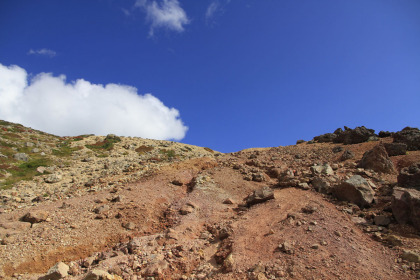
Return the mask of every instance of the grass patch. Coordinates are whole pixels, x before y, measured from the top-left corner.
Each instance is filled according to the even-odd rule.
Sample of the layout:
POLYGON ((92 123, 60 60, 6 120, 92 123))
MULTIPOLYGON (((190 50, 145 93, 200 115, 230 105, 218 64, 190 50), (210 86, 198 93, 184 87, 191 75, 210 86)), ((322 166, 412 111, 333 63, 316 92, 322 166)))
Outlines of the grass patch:
POLYGON ((35 170, 41 166, 49 166, 53 163, 50 159, 44 158, 35 158, 16 166, 10 166, 7 170, 12 176, 8 177, 5 181, 1 186, 1 188, 6 189, 12 187, 16 183, 22 180, 31 180, 35 176, 40 174, 35 170))
POLYGON ((122 140, 117 137, 115 137, 109 138, 108 137, 103 140, 105 141, 100 141, 92 145, 86 145, 86 147, 94 151, 98 151, 103 150, 109 151, 113 149, 114 144, 119 142, 122 140))
POLYGON ((134 150, 140 154, 144 154, 144 153, 152 151, 155 148, 151 146, 147 146, 143 145, 139 147, 134 150))
POLYGON ((70 141, 68 141, 70 140, 64 141, 56 145, 58 149, 52 149, 52 154, 59 157, 70 157, 73 153, 75 151, 82 149, 82 147, 71 147, 70 145, 70 141))
POLYGON ((165 155, 168 160, 171 160, 175 158, 176 156, 177 158, 177 156, 174 150, 161 149, 159 152, 164 155, 165 155))

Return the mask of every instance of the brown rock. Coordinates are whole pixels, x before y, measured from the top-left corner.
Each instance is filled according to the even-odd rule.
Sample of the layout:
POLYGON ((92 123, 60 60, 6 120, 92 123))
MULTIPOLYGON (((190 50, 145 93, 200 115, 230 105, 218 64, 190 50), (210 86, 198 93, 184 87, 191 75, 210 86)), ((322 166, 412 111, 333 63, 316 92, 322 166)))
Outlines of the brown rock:
POLYGON ((266 186, 256 191, 255 191, 251 194, 245 199, 246 203, 246 206, 249 207, 256 204, 265 202, 266 201, 272 199, 274 199, 274 193, 272 189, 270 187, 266 186))
POLYGON ((360 207, 364 207, 368 206, 372 203, 374 196, 375 192, 372 188, 373 184, 365 179, 359 175, 355 175, 350 178, 334 188, 333 191, 334 195, 340 200, 345 200, 356 204, 360 207))
POLYGON ((44 211, 30 211, 21 218, 21 221, 32 223, 39 223, 44 221, 48 218, 49 214, 48 212, 44 211))
POLYGON ((396 171, 392 162, 389 158, 384 146, 380 144, 376 146, 371 150, 367 151, 363 156, 358 166, 362 168, 369 169, 371 169, 377 172, 390 173, 395 173, 396 171))
POLYGON ((398 223, 404 224, 409 223, 413 224, 414 227, 420 230, 420 191, 413 189, 405 189, 396 187, 398 188, 395 188, 392 196, 391 207, 394 216, 398 223))
POLYGON ((67 276, 68 275, 69 267, 65 263, 61 262, 59 262, 51 268, 50 269, 45 276, 39 278, 39 280, 56 280, 61 279, 67 276))

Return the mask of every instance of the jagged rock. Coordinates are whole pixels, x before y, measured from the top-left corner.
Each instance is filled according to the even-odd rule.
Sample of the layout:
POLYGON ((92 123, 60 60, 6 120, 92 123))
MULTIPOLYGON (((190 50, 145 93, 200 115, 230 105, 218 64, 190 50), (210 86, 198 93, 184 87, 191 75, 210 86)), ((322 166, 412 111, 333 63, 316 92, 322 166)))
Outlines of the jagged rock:
POLYGON ((323 174, 324 175, 333 175, 334 173, 334 172, 330 165, 326 163, 322 165, 315 165, 310 168, 313 175, 319 175, 323 174))
POLYGON ((19 161, 23 161, 27 162, 29 160, 29 156, 25 153, 17 153, 13 155, 13 157, 14 159, 19 161))
POLYGON ((32 224, 41 222, 46 221, 49 216, 49 213, 45 211, 30 211, 21 218, 21 221, 32 223, 32 224))
POLYGON ((407 189, 396 187, 393 192, 391 203, 392 212, 394 216, 398 223, 403 224, 410 223, 416 228, 420 231, 420 191, 413 189, 407 189))
POLYGON ((318 136, 314 137, 313 141, 314 140, 320 143, 333 142, 335 138, 336 140, 337 135, 332 133, 328 133, 318 136))
POLYGON ((395 143, 404 143, 407 145, 407 149, 411 151, 416 150, 420 150, 420 129, 416 128, 407 127, 402 130, 394 134, 393 138, 395 143))
POLYGON ((56 280, 61 279, 67 276, 68 274, 69 268, 66 264, 62 262, 59 262, 51 268, 49 270, 45 276, 39 278, 38 280, 56 280))
POLYGON ((256 190, 245 199, 246 203, 246 206, 249 207, 256 204, 265 202, 266 201, 272 199, 274 199, 274 193, 272 189, 270 187, 266 186, 258 190, 256 190))
POLYGON ((353 152, 349 150, 345 150, 342 155, 341 154, 340 160, 343 161, 354 158, 354 156, 355 156, 353 152))
POLYGON ((50 175, 43 180, 47 183, 56 183, 61 181, 62 179, 62 175, 60 174, 52 174, 50 175))
POLYGON ((383 138, 392 136, 392 133, 388 131, 380 131, 378 135, 380 138, 383 138))
POLYGON ((297 145, 300 144, 304 143, 306 141, 304 140, 297 140, 296 143, 297 145))
POLYGON ((312 181, 312 185, 314 189, 318 192, 326 194, 329 194, 333 191, 329 182, 323 178, 319 177, 315 177, 312 181))
POLYGON ((345 130, 337 135, 333 142, 338 143, 351 144, 355 144, 364 142, 368 141, 369 137, 374 136, 375 136, 374 131, 373 129, 367 129, 366 127, 362 126, 361 127, 357 127, 354 129, 350 129, 346 127, 345 126, 345 130))
POLYGON ((413 188, 419 190, 420 190, 420 162, 418 162, 408 167, 404 168, 400 171, 400 173, 397 178, 399 186, 405 188, 413 188))
POLYGON ((365 152, 361 160, 358 165, 359 167, 367 169, 371 169, 377 172, 390 173, 395 173, 396 171, 392 162, 389 158, 389 157, 383 145, 381 144, 380 144, 376 146, 371 150, 365 152))
POLYGON ((343 151, 343 147, 339 146, 335 147, 332 149, 333 154, 334 153, 338 153, 342 151, 343 151))
POLYGON ((278 246, 279 250, 285 253, 289 254, 293 254, 294 252, 294 248, 292 243, 287 241, 284 242, 278 246))
POLYGON ((355 175, 333 188, 333 192, 336 197, 340 200, 348 201, 354 203, 362 208, 370 205, 374 198, 375 193, 372 188, 373 184, 369 181, 365 180, 364 178, 359 175, 355 175))
POLYGON ((392 156, 405 155, 407 150, 407 145, 403 143, 385 143, 384 146, 389 156, 392 156))

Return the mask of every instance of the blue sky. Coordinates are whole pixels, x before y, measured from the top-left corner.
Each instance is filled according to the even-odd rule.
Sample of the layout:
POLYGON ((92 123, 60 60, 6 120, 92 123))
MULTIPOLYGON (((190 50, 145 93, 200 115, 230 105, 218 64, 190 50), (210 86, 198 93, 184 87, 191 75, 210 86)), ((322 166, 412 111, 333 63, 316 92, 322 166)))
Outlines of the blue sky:
POLYGON ((106 133, 107 126, 117 133, 163 139, 174 138, 185 143, 208 147, 223 152, 231 152, 252 147, 265 147, 294 144, 298 139, 310 140, 315 136, 345 126, 353 127, 362 125, 377 130, 397 131, 406 126, 420 127, 420 1, 416 0, 318 0, 258 0, 184 0, 125 0, 54 1, 0 0, 0 67, 0 97, 10 103, 0 101, 0 118, 18 121, 36 128, 66 135, 77 133, 83 122, 83 132, 106 133), (11 101, 10 92, 15 92, 17 97, 11 101), (93 116, 102 116, 101 125, 93 116), (66 93, 79 97, 67 99, 66 93))

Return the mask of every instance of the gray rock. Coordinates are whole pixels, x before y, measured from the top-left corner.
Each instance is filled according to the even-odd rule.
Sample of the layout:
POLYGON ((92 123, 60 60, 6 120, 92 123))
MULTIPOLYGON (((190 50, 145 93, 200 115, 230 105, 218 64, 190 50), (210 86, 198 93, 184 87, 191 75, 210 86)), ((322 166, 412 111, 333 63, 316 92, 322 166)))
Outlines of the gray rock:
POLYGON ((399 186, 405 188, 413 188, 419 190, 420 190, 420 162, 416 163, 411 165, 411 166, 404 168, 400 171, 400 173, 397 178, 399 186))
POLYGON ((420 150, 420 129, 416 128, 407 127, 402 130, 394 134, 393 139, 394 143, 403 143, 407 145, 407 149, 411 151, 416 150, 420 150))
POLYGON ((338 153, 342 151, 343 151, 343 147, 339 146, 335 147, 332 149, 333 154, 334 153, 338 153))
POLYGON ((51 268, 50 269, 45 276, 39 278, 38 280, 56 280, 61 279, 67 276, 68 275, 69 267, 65 263, 61 262, 59 262, 51 268))
POLYGON ((94 209, 94 211, 96 214, 100 214, 106 212, 110 210, 110 206, 105 204, 105 205, 98 206, 98 207, 94 209))
POLYGON ((304 140, 297 140, 296 143, 297 145, 300 144, 304 143, 306 141, 304 140))
POLYGON ((381 144, 376 146, 371 150, 365 152, 361 160, 358 165, 358 167, 369 169, 373 170, 377 172, 390 173, 395 173, 396 171, 394 167, 393 163, 390 159, 383 145, 381 144))
POLYGON ((389 156, 392 156, 405 155, 407 151, 407 145, 403 143, 385 143, 384 146, 389 156))
POLYGON ((312 185, 314 189, 318 192, 326 194, 329 194, 333 191, 329 182, 323 178, 319 177, 315 177, 312 181, 312 185))
POLYGON ((29 156, 25 153, 16 153, 15 155, 14 153, 14 157, 13 155, 14 159, 15 159, 19 161, 23 161, 27 162, 29 160, 29 156))
POLYGON ((62 179, 62 175, 60 174, 52 174, 50 175, 43 180, 47 183, 56 183, 61 181, 62 179))
POLYGON ((373 184, 369 181, 365 180, 364 178, 359 175, 355 175, 333 188, 333 194, 340 200, 348 201, 354 203, 362 208, 369 206, 372 202, 374 198, 375 193, 372 188, 373 184))
POLYGON ((246 203, 246 206, 249 207, 256 204, 265 202, 266 201, 272 199, 274 199, 274 193, 272 189, 270 187, 266 186, 258 190, 256 190, 245 199, 246 203))
POLYGON ((315 165, 310 168, 313 175, 333 175, 334 173, 334 172, 330 165, 326 163, 322 165, 315 165))

